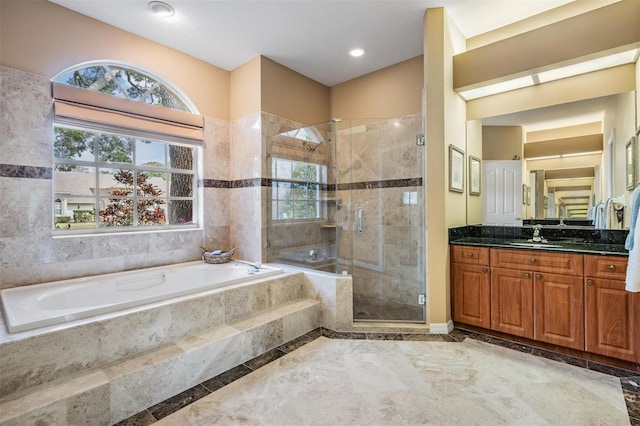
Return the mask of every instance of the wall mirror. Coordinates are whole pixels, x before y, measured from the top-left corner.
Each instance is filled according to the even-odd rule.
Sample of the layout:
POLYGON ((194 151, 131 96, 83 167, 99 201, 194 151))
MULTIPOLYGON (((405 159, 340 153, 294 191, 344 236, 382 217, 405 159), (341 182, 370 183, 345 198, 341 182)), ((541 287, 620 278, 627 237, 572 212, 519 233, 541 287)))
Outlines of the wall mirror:
MULTIPOLYGON (((608 96, 480 119, 467 123, 467 154, 481 157, 483 166, 482 189, 480 198, 467 193, 467 224, 498 224, 483 221, 483 206, 488 198, 496 195, 487 192, 484 173, 487 160, 500 160, 519 161, 521 165, 521 174, 517 192, 521 210, 519 225, 527 224, 527 219, 545 220, 551 219, 548 224, 557 225, 560 219, 572 226, 591 225, 586 219, 588 212, 594 205, 611 197, 631 196, 627 185, 626 144, 635 135, 638 128, 636 107, 637 97, 635 90, 608 96), (530 202, 528 205, 520 192, 524 184, 530 189, 530 202)), ((635 172, 633 187, 637 184, 638 177, 635 172)), ((640 161, 636 161, 633 168, 637 168, 640 161)), ((637 143, 632 148, 637 152, 637 143)))

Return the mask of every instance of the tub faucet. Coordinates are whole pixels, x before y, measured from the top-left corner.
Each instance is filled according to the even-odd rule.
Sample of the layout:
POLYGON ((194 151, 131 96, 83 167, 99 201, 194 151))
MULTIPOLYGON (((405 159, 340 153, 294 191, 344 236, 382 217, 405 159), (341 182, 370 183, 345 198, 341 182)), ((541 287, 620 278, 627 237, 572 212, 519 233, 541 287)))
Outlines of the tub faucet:
POLYGON ((236 260, 234 261, 238 264, 242 264, 247 265, 249 266, 248 273, 250 274, 254 274, 257 272, 261 271, 262 266, 261 262, 256 262, 254 263, 246 261, 240 260, 236 260))
POLYGON ((309 254, 311 258, 312 259, 316 259, 317 257, 317 255, 316 250, 312 249, 309 252, 309 254))

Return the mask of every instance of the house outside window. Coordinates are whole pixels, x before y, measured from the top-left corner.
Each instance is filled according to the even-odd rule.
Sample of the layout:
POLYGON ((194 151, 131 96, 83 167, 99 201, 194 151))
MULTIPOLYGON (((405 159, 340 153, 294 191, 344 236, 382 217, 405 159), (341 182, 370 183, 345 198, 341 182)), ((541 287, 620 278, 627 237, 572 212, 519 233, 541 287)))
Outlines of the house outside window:
POLYGON ((159 228, 197 227, 197 210, 199 199, 197 188, 199 162, 202 146, 202 118, 189 112, 192 107, 179 93, 148 73, 120 64, 91 64, 65 71, 54 79, 55 116, 54 125, 54 229, 86 230, 81 232, 102 232, 159 228))

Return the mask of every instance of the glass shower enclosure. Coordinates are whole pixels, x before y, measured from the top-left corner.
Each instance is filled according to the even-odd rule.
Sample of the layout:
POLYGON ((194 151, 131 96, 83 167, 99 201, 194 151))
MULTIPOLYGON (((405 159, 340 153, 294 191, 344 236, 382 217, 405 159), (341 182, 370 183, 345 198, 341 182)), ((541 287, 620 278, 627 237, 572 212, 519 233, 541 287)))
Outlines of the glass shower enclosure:
POLYGON ((326 272, 351 274, 353 281, 354 320, 359 321, 424 323, 425 319, 424 192, 423 188, 424 147, 416 142, 422 131, 422 116, 416 115, 387 119, 338 119, 310 126, 298 126, 290 122, 276 134, 267 137, 267 172, 271 179, 267 211, 267 261, 292 264, 326 272))

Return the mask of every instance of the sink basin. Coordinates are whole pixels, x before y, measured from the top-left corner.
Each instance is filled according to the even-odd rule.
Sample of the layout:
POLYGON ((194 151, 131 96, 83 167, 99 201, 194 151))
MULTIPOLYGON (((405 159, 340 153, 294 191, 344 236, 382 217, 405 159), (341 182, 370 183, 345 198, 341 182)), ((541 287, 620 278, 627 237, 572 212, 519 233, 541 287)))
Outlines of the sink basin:
POLYGON ((510 242, 509 245, 520 247, 533 248, 558 248, 562 247, 561 245, 548 243, 536 242, 510 242))

